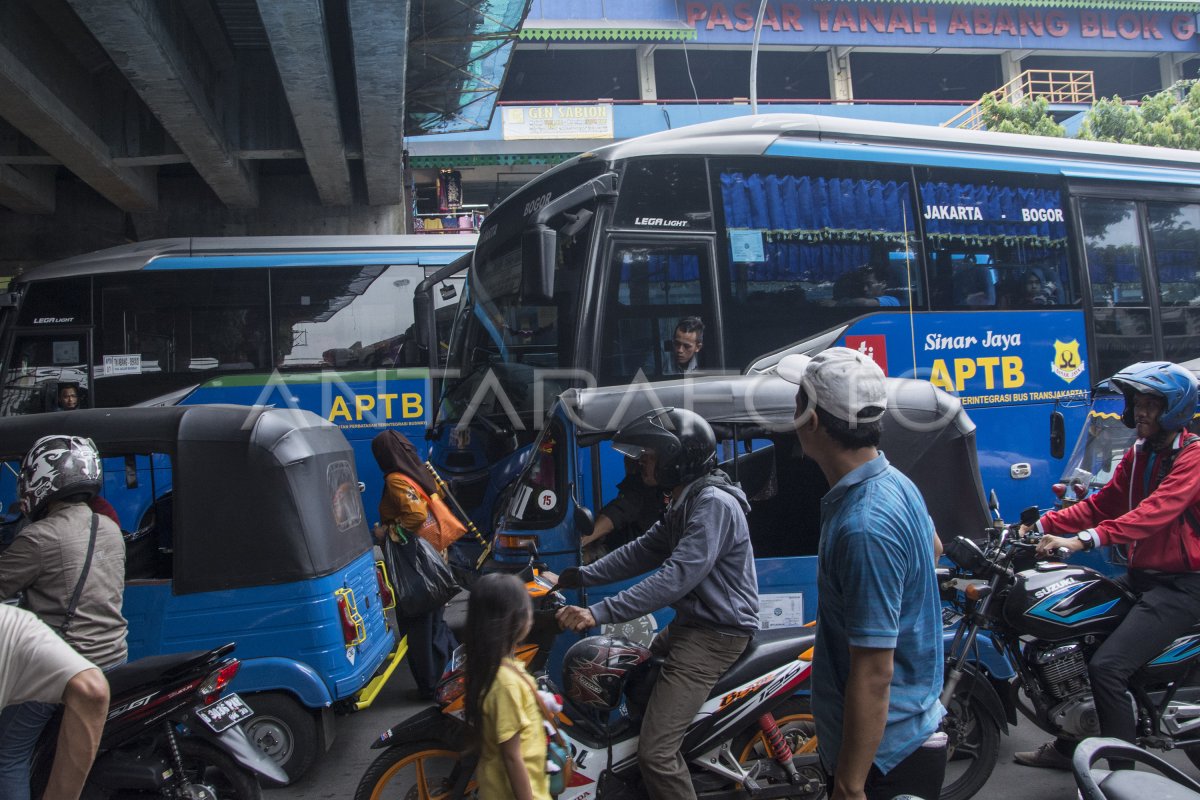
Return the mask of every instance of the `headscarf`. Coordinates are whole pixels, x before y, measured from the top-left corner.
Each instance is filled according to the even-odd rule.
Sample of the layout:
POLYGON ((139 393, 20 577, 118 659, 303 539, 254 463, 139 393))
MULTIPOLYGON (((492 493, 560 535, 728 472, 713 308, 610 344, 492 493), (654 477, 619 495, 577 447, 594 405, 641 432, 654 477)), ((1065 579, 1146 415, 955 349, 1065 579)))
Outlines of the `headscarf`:
POLYGON ((416 484, 428 495, 434 494, 437 489, 432 477, 410 441, 407 437, 395 430, 389 428, 372 439, 372 452, 383 474, 399 472, 416 484))

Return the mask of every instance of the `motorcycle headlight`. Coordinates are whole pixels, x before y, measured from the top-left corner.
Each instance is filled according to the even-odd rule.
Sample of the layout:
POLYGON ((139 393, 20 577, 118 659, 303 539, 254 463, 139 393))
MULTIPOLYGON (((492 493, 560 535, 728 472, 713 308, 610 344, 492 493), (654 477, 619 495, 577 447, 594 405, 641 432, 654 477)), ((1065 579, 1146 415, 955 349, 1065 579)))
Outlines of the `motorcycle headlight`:
POLYGON ((944 545, 944 555, 959 567, 970 572, 978 571, 987 565, 987 560, 983 552, 976 543, 960 535, 944 545))

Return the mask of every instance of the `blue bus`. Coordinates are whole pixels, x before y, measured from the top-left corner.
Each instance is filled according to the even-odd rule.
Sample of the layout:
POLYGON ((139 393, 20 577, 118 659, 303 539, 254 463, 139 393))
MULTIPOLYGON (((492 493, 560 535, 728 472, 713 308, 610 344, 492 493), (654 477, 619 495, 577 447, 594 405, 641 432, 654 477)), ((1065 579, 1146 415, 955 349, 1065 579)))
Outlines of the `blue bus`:
MULTIPOLYGON (((427 425, 429 372, 412 336, 415 291, 427 277, 471 253, 474 235, 179 238, 129 244, 39 266, 16 278, 0 298, 0 417, 56 410, 59 387, 75 386, 83 408, 224 403, 301 408, 338 424, 354 449, 369 509, 380 495, 382 481, 370 452, 370 439, 384 427, 396 427, 420 443, 427 425)), ((124 492, 124 469, 105 467, 124 530, 145 528, 152 501, 146 493, 124 492)), ((451 283, 430 302, 446 337, 460 294, 451 283)))
MULTIPOLYGON (((1174 150, 795 115, 760 115, 688 127, 600 147, 557 166, 506 199, 484 220, 451 341, 447 375, 431 435, 434 461, 481 526, 490 528, 554 397, 571 386, 611 386, 673 377, 672 355, 665 347, 681 318, 698 317, 705 323, 697 373, 768 373, 782 356, 843 345, 869 353, 891 377, 922 377, 957 396, 978 427, 979 462, 985 486, 995 491, 1008 518, 1029 505, 1046 504, 1065 463, 1049 446, 1048 421, 1055 408, 1065 414, 1065 436, 1073 439, 1085 422, 1091 385, 1133 361, 1149 357, 1183 361, 1199 352, 1200 317, 1200 153, 1174 150)), ((615 490, 585 480, 573 488, 580 503, 596 510, 615 490)))

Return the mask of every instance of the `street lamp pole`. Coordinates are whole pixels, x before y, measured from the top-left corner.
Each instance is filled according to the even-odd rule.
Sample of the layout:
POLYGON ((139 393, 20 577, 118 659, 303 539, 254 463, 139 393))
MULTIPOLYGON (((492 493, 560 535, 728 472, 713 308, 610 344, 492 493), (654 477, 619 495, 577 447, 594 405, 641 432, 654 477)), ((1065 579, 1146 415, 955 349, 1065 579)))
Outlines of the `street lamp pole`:
POLYGON ((750 99, 752 114, 757 115, 757 77, 758 55, 763 21, 768 0, 761 0, 755 24, 750 66, 750 99))

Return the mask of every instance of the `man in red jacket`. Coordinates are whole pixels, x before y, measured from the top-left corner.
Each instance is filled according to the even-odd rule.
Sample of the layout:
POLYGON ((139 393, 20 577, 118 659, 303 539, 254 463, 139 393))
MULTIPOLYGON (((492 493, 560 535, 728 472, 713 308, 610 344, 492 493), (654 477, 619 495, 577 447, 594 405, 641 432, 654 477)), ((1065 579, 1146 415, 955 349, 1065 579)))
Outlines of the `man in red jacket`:
MULTIPOLYGON (((1042 516, 1036 528, 1046 534, 1037 545, 1041 556, 1063 546, 1074 553, 1101 545, 1127 545, 1129 572, 1118 580, 1140 599, 1114 632, 1099 646, 1089 662, 1089 673, 1101 734, 1134 742, 1137 723, 1127 691, 1128 678, 1200 619, 1200 486, 1200 442, 1193 442, 1187 429, 1197 410, 1197 382, 1190 371, 1170 362, 1139 362, 1115 374, 1110 382, 1125 395, 1124 424, 1137 430, 1138 440, 1125 454, 1109 482, 1085 501, 1042 516)), ((1074 742, 1058 739, 1032 751, 1015 753, 1016 762, 1030 766, 1069 769, 1074 742)), ((1115 768, 1132 768, 1132 763, 1110 764, 1115 768)))

